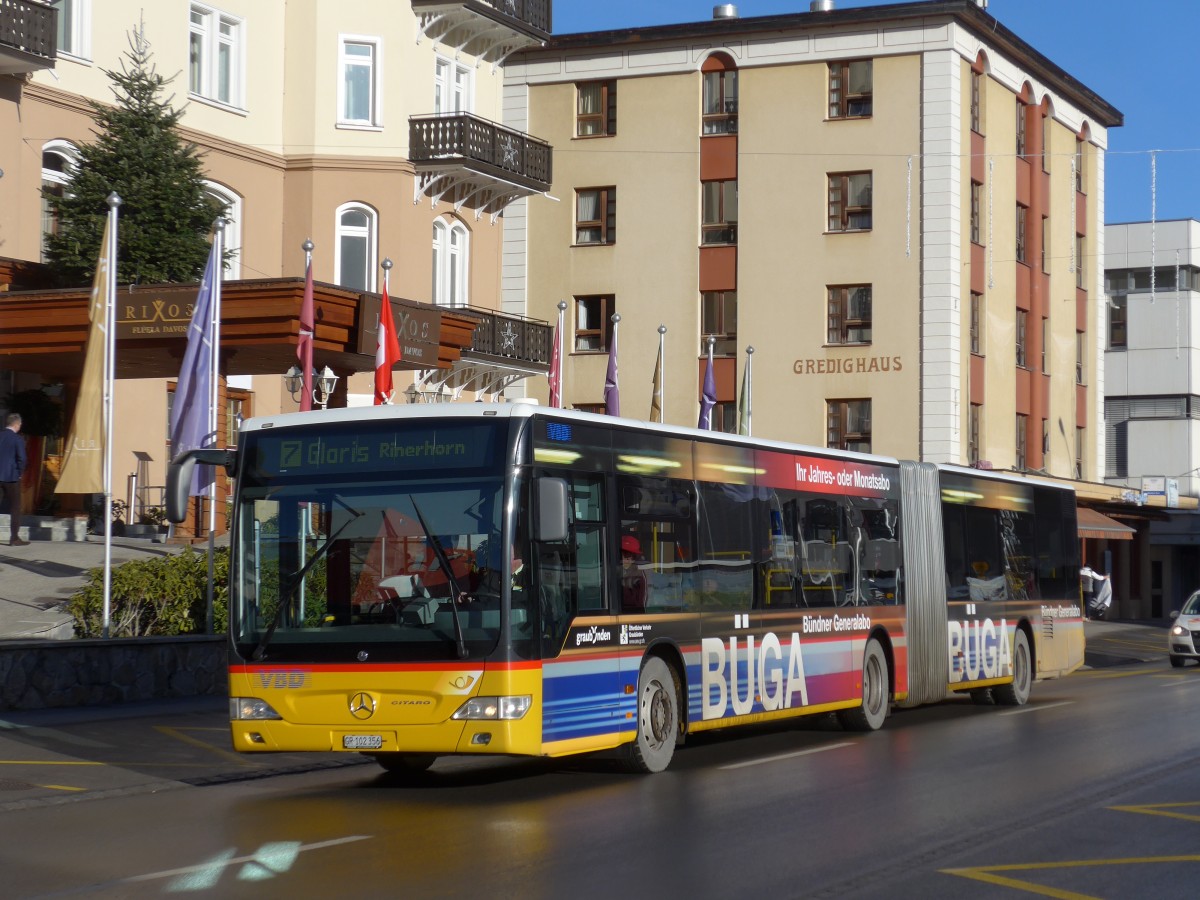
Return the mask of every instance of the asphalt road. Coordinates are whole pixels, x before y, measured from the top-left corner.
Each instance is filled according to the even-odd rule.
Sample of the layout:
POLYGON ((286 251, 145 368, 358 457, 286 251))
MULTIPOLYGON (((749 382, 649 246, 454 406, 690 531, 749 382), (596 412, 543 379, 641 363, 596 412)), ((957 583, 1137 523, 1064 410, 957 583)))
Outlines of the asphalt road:
POLYGON ((425 780, 407 781, 345 756, 239 757, 229 753, 220 712, 209 707, 115 720, 102 715, 89 723, 11 722, 0 731, 1 775, 23 785, 0 792, 0 862, 6 897, 203 895, 207 896, 570 897, 966 897, 1193 897, 1200 830, 1200 770, 1194 724, 1200 705, 1200 667, 1172 670, 1165 660, 1162 629, 1130 629, 1098 622, 1091 644, 1124 653, 1122 662, 1035 686, 1032 704, 1023 708, 978 707, 965 700, 893 715, 878 734, 847 734, 826 718, 796 726, 710 735, 689 743, 663 775, 633 778, 598 758, 566 761, 440 760, 425 780))

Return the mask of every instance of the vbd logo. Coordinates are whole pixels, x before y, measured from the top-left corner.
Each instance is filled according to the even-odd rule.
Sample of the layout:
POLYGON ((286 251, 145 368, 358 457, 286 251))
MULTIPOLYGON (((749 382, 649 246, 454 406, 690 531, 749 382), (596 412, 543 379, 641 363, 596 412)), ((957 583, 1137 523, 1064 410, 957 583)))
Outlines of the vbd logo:
POLYGON ((308 672, 300 670, 260 672, 257 675, 258 683, 262 688, 281 689, 295 689, 304 687, 308 685, 310 676, 308 672))

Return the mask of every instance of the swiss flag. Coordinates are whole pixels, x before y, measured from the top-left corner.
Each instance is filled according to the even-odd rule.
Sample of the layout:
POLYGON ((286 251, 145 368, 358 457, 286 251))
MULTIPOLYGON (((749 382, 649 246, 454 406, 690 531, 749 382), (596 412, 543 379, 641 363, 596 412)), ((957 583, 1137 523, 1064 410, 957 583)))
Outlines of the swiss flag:
POLYGON ((396 334, 392 310, 385 282, 380 310, 375 370, 375 382, 374 405, 390 404, 393 392, 392 373, 393 367, 402 359, 396 334))

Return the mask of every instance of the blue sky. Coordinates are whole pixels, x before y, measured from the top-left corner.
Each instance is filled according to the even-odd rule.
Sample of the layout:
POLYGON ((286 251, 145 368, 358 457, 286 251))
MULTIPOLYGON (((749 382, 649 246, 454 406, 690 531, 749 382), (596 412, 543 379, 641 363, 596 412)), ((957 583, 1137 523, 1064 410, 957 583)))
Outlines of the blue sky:
MULTIPOLYGON (((1150 151, 1156 150, 1156 219, 1200 218, 1200 110, 1196 103, 1200 81, 1200 67, 1196 63, 1200 21, 1200 3, 1195 0, 990 0, 987 12, 1124 114, 1125 126, 1110 130, 1106 170, 1106 222, 1150 220, 1152 188, 1150 151)), ((710 20, 715 0, 559 0, 554 5, 554 32, 558 34, 710 20)), ((741 0, 735 4, 742 18, 809 11, 809 0, 741 0)), ((886 0, 837 0, 837 9, 883 5, 886 0)))

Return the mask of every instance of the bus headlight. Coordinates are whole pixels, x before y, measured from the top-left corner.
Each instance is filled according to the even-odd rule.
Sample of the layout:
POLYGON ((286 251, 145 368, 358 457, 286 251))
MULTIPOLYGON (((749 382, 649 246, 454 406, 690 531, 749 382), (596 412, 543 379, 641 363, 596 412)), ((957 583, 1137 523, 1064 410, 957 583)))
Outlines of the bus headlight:
POLYGON ((469 700, 454 713, 452 718, 456 720, 520 720, 529 710, 533 699, 529 696, 492 696, 490 697, 476 697, 469 700))
POLYGON ((1171 630, 1171 634, 1176 636, 1180 636, 1184 635, 1188 631, 1184 627, 1176 623, 1171 630))
POLYGON ((230 720, 266 720, 282 718, 270 705, 261 699, 253 698, 241 698, 235 697, 230 699, 230 720))

